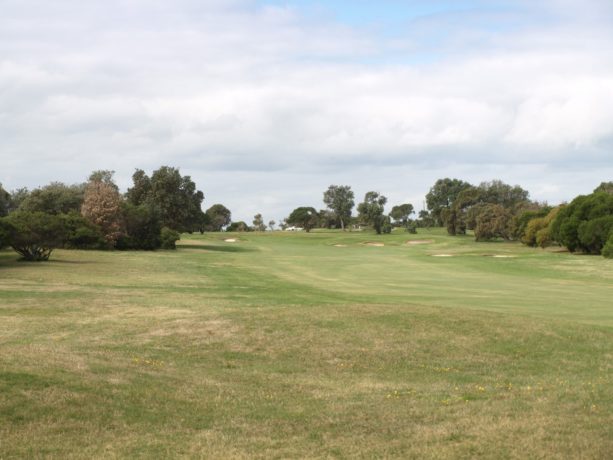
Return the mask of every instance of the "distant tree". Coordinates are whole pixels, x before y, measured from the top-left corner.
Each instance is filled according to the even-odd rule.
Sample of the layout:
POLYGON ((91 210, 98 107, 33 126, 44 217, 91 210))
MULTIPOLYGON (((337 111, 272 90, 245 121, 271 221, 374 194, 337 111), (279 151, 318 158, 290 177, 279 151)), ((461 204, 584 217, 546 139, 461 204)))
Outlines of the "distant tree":
POLYGON ((0 218, 0 250, 4 248, 10 244, 10 240, 11 228, 4 218, 0 218))
POLYGON ((442 214, 445 209, 449 210, 453 205, 455 200, 460 192, 465 189, 472 186, 467 182, 457 179, 444 178, 436 181, 426 196, 427 207, 431 216, 434 220, 435 225, 442 226, 446 224, 443 218, 442 214))
POLYGON ((599 254, 608 240, 611 229, 611 216, 613 216, 613 195, 603 192, 598 192, 588 195, 578 196, 569 204, 560 210, 552 224, 552 237, 561 244, 567 247, 571 252, 580 251, 588 253, 599 254))
POLYGON ((103 236, 109 248, 115 247, 117 241, 124 232, 122 214, 122 199, 117 187, 112 180, 113 173, 109 171, 96 171, 90 177, 90 179, 86 186, 83 204, 81 208, 81 214, 90 222, 97 226, 102 230, 103 236))
POLYGON ((100 227, 92 223, 79 213, 74 210, 66 214, 59 214, 58 217, 63 220, 63 225, 65 230, 64 247, 71 249, 104 249, 107 245, 100 227))
POLYGON ((506 208, 499 204, 494 204, 489 203, 479 206, 479 211, 476 216, 476 225, 474 229, 475 237, 477 241, 485 241, 497 238, 502 238, 506 240, 510 239, 509 226, 512 216, 511 212, 506 208))
POLYGON ((600 192, 604 192, 609 194, 613 194, 613 181, 608 181, 610 182, 602 182, 594 191, 594 193, 600 192))
POLYGON ((10 246, 27 261, 43 261, 48 260, 53 250, 56 248, 62 247, 66 238, 66 230, 61 216, 40 212, 16 211, 3 219, 10 246))
POLYGON ((418 223, 417 221, 418 226, 425 228, 429 228, 434 226, 435 223, 434 220, 430 214, 429 211, 424 209, 424 210, 419 211, 418 218, 418 223))
MULTIPOLYGON (((521 241, 526 245, 534 247, 539 246, 543 248, 549 246, 552 242, 551 230, 553 222, 562 207, 560 206, 552 209, 544 216, 539 216, 540 212, 536 213, 537 215, 528 221, 524 231, 522 232, 521 241)), ((526 216, 528 213, 524 213, 522 217, 526 216)))
POLYGON ((358 205, 358 211, 360 220, 365 223, 373 226, 377 234, 382 234, 382 227, 385 220, 384 213, 384 207, 387 201, 387 198, 377 192, 371 191, 365 194, 364 201, 358 205))
POLYGON ((180 240, 180 234, 176 231, 167 227, 163 227, 161 231, 160 237, 161 241, 161 249, 169 249, 173 250, 176 249, 176 241, 180 240))
POLYGON ((404 227, 408 230, 410 221, 410 217, 414 212, 414 208, 412 204, 408 203, 402 205, 394 206, 389 215, 394 220, 396 224, 404 227))
POLYGON ((227 231, 232 232, 247 232, 251 231, 250 227, 243 221, 239 221, 237 222, 233 222, 228 226, 227 231))
POLYGON ((310 207, 300 207, 293 210, 286 220, 290 225, 294 225, 303 228, 307 232, 308 232, 317 225, 319 217, 317 212, 314 208, 310 207))
POLYGON ((3 188, 1 182, 0 184, 0 217, 6 216, 9 213, 11 201, 11 195, 3 188))
POLYGON ((181 176, 178 169, 167 166, 163 166, 154 171, 150 179, 142 170, 137 170, 133 176, 134 186, 127 191, 127 198, 130 203, 137 205, 149 202, 159 208, 162 225, 181 232, 185 231, 190 232, 200 227, 203 220, 203 214, 201 207, 204 196, 202 192, 196 189, 196 185, 189 176, 181 176))
POLYGON ((214 232, 218 232, 231 223, 231 214, 230 210, 221 204, 215 204, 206 210, 207 222, 206 229, 214 232))
POLYGON ((73 211, 79 212, 84 201, 85 184, 73 185, 68 186, 60 182, 52 182, 50 184, 32 191, 23 198, 18 209, 22 211, 37 212, 43 212, 51 214, 64 214, 73 211))
POLYGON ((253 223, 253 227, 255 231, 265 231, 266 229, 262 215, 258 213, 254 216, 253 223))
POLYGON ((144 203, 137 205, 127 202, 122 203, 121 210, 123 220, 125 227, 125 231, 119 238, 116 243, 116 248, 122 250, 154 250, 159 248, 162 244, 161 235, 162 227, 160 213, 156 206, 150 203, 144 203))
POLYGON ((602 255, 606 258, 613 259, 613 233, 611 233, 604 247, 603 246, 602 255))
POLYGON ((9 213, 18 209, 19 209, 21 205, 29 195, 30 193, 28 189, 24 187, 25 188, 20 188, 16 190, 11 191, 10 196, 10 200, 9 207, 8 211, 9 213))
POLYGON ((319 222, 318 226, 321 228, 326 228, 328 229, 340 227, 340 221, 334 211, 328 209, 324 209, 319 211, 318 216, 319 214, 319 222))
POLYGON ((324 194, 323 200, 327 207, 333 211, 340 222, 341 228, 344 232, 346 224, 350 219, 352 210, 354 206, 354 194, 350 186, 344 186, 330 185, 328 189, 324 194))
POLYGON ((274 227, 276 223, 274 220, 270 220, 268 224, 268 226, 270 230, 270 231, 274 231, 274 227))

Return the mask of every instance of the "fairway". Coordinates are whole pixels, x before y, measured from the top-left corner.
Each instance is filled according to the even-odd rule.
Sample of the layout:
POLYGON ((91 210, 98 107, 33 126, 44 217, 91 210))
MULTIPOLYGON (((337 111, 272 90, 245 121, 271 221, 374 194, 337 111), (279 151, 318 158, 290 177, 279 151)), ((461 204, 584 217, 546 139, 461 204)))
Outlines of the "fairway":
POLYGON ((613 439, 613 260, 524 247, 518 243, 475 243, 472 237, 449 237, 441 230, 421 230, 417 236, 398 231, 383 236, 368 232, 317 232, 215 233, 183 235, 176 251, 137 252, 56 250, 47 263, 19 263, 15 252, 0 251, 0 458, 174 458, 611 458, 613 439))

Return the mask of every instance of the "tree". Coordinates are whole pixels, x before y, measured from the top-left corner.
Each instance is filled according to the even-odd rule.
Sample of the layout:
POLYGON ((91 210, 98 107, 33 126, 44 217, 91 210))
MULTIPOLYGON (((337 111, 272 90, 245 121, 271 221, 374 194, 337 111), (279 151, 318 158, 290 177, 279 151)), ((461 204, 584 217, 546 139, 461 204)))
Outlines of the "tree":
POLYGON ((274 220, 270 220, 268 224, 268 226, 270 229, 270 231, 274 231, 274 227, 276 223, 274 220))
POLYGON ((43 212, 51 214, 64 214, 73 211, 79 212, 83 203, 85 190, 85 184, 75 185, 68 186, 60 182, 53 182, 48 185, 31 191, 27 196, 23 197, 18 209, 23 211, 38 212, 43 212))
POLYGON ((8 241, 11 247, 27 261, 47 261, 54 249, 63 246, 66 236, 66 230, 61 216, 40 212, 16 211, 3 219, 5 223, 5 230, 8 235, 8 241))
POLYGON ((354 207, 354 194, 350 186, 344 186, 330 185, 327 191, 324 192, 323 200, 327 207, 332 210, 340 222, 342 230, 344 231, 346 223, 350 220, 353 207, 354 207))
POLYGON ((510 238, 509 231, 509 224, 512 217, 511 212, 500 204, 487 203, 478 207, 479 211, 476 216, 476 225, 474 231, 476 241, 485 241, 497 238, 503 238, 507 240, 510 238))
POLYGON ((3 188, 1 182, 0 184, 0 217, 6 216, 9 213, 11 201, 11 195, 3 188))
POLYGON ((377 234, 381 234, 383 224, 385 219, 384 214, 384 206, 387 202, 387 198, 377 192, 371 191, 365 194, 364 201, 358 205, 358 211, 360 219, 362 222, 373 226, 377 234))
POLYGON ((605 192, 609 194, 613 194, 613 181, 608 181, 610 182, 602 182, 594 191, 594 193, 601 192, 605 192))
POLYGON ((124 232, 121 207, 122 203, 122 199, 117 187, 112 180, 113 171, 95 171, 91 176, 85 190, 84 200, 81 209, 81 214, 90 222, 97 226, 102 230, 103 236, 109 248, 115 247, 116 242, 124 232))
POLYGON ((243 221, 239 221, 237 222, 233 222, 227 227, 227 231, 230 232, 248 232, 251 230, 249 226, 243 221))
POLYGON ((129 202, 123 202, 121 208, 122 216, 125 227, 125 231, 119 238, 116 244, 116 248, 122 250, 136 249, 139 250, 154 250, 159 248, 162 244, 161 237, 162 225, 159 211, 152 203, 143 203, 139 205, 135 205, 129 202))
MULTIPOLYGON (((544 216, 540 216, 541 212, 536 213, 537 215, 528 221, 521 235, 521 242, 527 245, 534 247, 539 246, 543 248, 551 244, 552 240, 551 232, 552 224, 560 210, 563 206, 559 206, 552 209, 544 216)), ((525 213, 521 216, 523 217, 531 214, 525 213)))
POLYGON ((408 203, 402 205, 394 206, 390 213, 390 217, 394 220, 396 224, 404 227, 408 230, 409 229, 410 217, 414 212, 414 208, 412 204, 408 203))
POLYGON ((613 195, 602 191, 586 195, 578 196, 569 204, 560 210, 552 225, 551 233, 554 240, 567 247, 571 252, 580 251, 588 253, 599 254, 608 240, 610 229, 610 218, 613 214, 613 195))
POLYGON ((14 190, 10 194, 10 198, 9 207, 8 211, 9 213, 16 210, 20 208, 21 205, 30 194, 29 190, 24 187, 14 190))
POLYGON ((460 192, 465 189, 472 186, 467 182, 457 179, 444 178, 436 181, 426 196, 427 207, 434 222, 438 226, 442 226, 446 224, 442 215, 444 209, 450 210, 453 205, 455 200, 460 192))
POLYGON ((163 166, 154 171, 150 179, 142 170, 137 170, 132 177, 134 186, 127 191, 127 198, 130 203, 137 205, 145 203, 153 204, 159 209, 162 225, 181 232, 185 231, 190 232, 201 226, 203 219, 203 213, 200 207, 205 196, 202 192, 196 189, 196 185, 189 176, 181 176, 179 169, 166 166, 163 166))
POLYGON ((226 226, 230 225, 231 221, 231 211, 222 204, 215 204, 206 210, 205 214, 207 218, 207 223, 205 227, 208 230, 215 232, 220 232, 226 226))
POLYGON ((314 208, 310 207, 299 207, 294 209, 290 215, 286 220, 290 225, 294 225, 303 228, 307 232, 308 232, 317 225, 319 216, 317 212, 314 208))
POLYGON ((266 229, 262 215, 259 213, 254 216, 253 223, 253 227, 255 231, 265 231, 266 229))
POLYGON ((65 231, 65 237, 63 247, 72 249, 101 249, 105 248, 106 244, 101 228, 87 220, 86 218, 76 211, 72 211, 67 214, 59 214, 58 217, 62 218, 65 231))

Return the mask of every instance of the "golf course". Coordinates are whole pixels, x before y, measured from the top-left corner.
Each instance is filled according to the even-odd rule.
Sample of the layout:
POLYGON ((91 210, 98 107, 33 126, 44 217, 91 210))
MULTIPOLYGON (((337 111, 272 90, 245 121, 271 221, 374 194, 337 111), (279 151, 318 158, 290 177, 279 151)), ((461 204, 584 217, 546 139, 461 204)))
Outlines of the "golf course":
POLYGON ((613 259, 564 252, 561 248, 535 249, 513 242, 475 242, 471 236, 449 237, 443 229, 420 229, 417 235, 397 229, 388 236, 365 231, 266 232, 183 234, 175 251, 96 251, 56 250, 47 263, 21 263, 13 250, 0 251, 0 459, 21 458, 496 458, 611 458, 613 447, 613 259))

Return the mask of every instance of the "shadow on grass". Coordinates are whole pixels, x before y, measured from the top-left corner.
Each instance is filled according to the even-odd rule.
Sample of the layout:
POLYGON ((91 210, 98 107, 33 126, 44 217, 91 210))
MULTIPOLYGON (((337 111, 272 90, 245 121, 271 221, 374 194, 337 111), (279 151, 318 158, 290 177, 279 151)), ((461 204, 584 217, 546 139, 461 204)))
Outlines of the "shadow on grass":
POLYGON ((224 246, 218 245, 196 244, 188 244, 184 245, 177 245, 177 249, 181 250, 186 249, 192 249, 212 251, 219 252, 229 252, 233 253, 246 252, 256 252, 257 249, 243 247, 241 246, 224 246))

